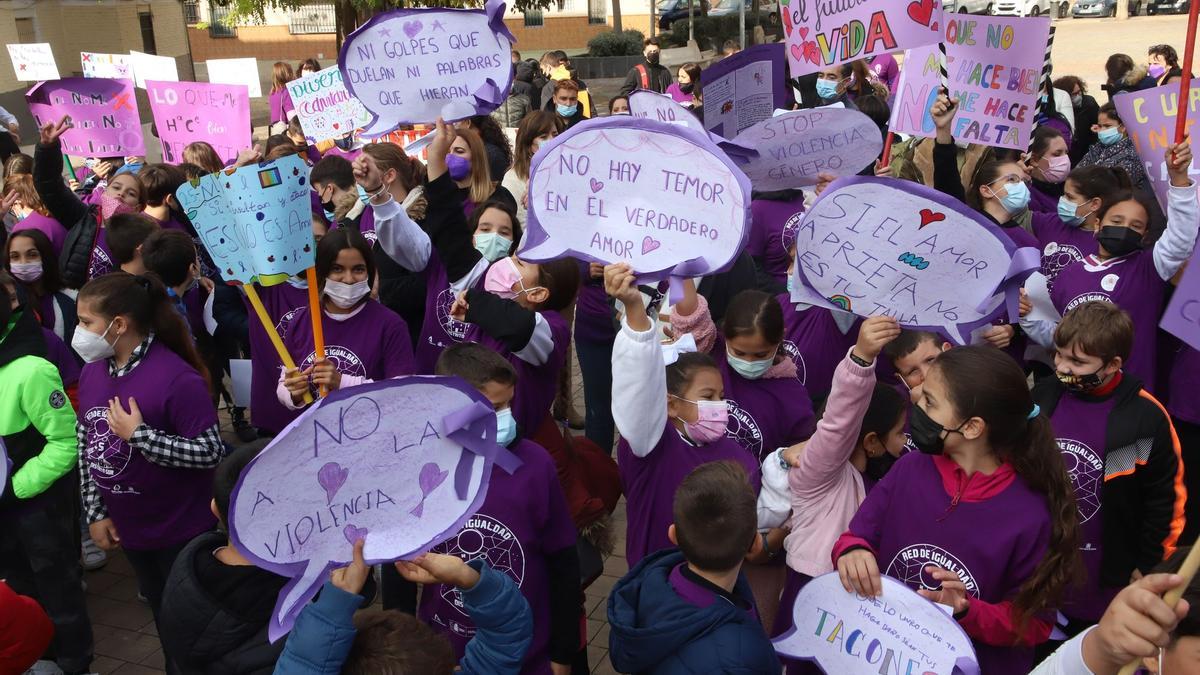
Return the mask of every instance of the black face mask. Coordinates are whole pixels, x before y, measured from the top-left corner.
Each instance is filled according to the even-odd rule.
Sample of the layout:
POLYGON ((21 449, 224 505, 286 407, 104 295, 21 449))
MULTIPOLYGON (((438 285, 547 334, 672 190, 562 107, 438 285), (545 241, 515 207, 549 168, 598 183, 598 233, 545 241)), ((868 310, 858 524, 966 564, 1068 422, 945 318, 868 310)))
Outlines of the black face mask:
POLYGON ((930 418, 920 406, 913 405, 909 420, 910 435, 913 442, 922 453, 932 455, 943 455, 945 438, 942 433, 961 433, 960 430, 965 421, 954 429, 945 429, 942 425, 930 418))
POLYGON ((1073 375, 1056 372, 1056 375, 1060 382, 1070 391, 1084 393, 1094 390, 1103 385, 1103 381, 1099 374, 1104 368, 1102 365, 1101 368, 1093 373, 1081 375, 1073 375))
POLYGON ((648 55, 646 57, 647 62, 652 65, 658 65, 660 60, 660 53, 655 52, 648 55))
POLYGON ((1096 238, 1099 244, 1110 254, 1114 257, 1120 257, 1136 251, 1142 249, 1142 235, 1127 226, 1102 226, 1098 232, 1096 238))
POLYGON ((685 84, 680 84, 679 87, 680 91, 685 94, 690 94, 694 89, 694 83, 689 83, 685 84))

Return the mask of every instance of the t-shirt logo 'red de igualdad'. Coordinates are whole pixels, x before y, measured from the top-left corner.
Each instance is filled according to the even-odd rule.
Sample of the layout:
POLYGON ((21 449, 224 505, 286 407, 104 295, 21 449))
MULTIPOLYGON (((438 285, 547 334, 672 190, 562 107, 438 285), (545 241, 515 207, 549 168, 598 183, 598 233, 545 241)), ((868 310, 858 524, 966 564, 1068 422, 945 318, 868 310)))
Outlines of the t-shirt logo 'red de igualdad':
POLYGON ((915 589, 937 590, 941 583, 933 579, 925 568, 931 565, 943 568, 957 575, 964 585, 968 594, 972 597, 979 597, 981 593, 973 574, 957 557, 939 546, 921 543, 908 546, 899 550, 887 567, 885 574, 898 580, 915 589))

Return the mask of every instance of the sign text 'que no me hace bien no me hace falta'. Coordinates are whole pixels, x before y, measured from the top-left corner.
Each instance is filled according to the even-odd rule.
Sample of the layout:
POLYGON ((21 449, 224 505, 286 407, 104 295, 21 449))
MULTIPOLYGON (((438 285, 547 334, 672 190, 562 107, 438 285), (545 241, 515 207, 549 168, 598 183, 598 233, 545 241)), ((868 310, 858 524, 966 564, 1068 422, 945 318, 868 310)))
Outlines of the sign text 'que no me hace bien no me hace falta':
POLYGON ((496 443, 496 419, 493 407, 479 392, 458 377, 405 377, 335 391, 297 418, 246 467, 232 492, 229 517, 231 540, 257 566, 293 579, 281 590, 268 630, 272 642, 288 633, 298 613, 328 578, 331 570, 349 564, 353 543, 363 539, 365 560, 372 565, 416 556, 455 534, 484 501, 493 464, 510 473, 520 465, 520 459, 496 443))
POLYGON ((510 53, 514 39, 502 20, 506 4, 500 0, 489 0, 482 10, 416 9, 398 9, 376 15, 347 38, 341 50, 339 64, 346 87, 372 115, 373 119, 361 133, 366 138, 378 137, 403 124, 430 123, 440 116, 450 122, 490 113, 507 97, 513 76, 510 53))

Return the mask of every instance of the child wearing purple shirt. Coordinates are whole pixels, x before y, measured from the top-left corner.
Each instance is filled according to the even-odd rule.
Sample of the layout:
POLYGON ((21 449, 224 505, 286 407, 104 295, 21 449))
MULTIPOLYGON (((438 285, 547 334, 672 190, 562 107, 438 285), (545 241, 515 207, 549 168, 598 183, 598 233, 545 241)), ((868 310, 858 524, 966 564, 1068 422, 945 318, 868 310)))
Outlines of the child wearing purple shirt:
POLYGON ((629 265, 622 263, 605 266, 606 292, 622 303, 625 313, 613 350, 613 417, 621 437, 616 454, 628 511, 626 543, 627 562, 632 566, 653 552, 672 546, 666 532, 672 521, 672 495, 686 475, 703 463, 726 460, 741 464, 757 492, 760 474, 757 460, 726 433, 729 418, 721 372, 711 357, 701 353, 683 353, 663 369, 664 352, 659 344, 655 327, 645 312, 643 299, 629 265))
POLYGON ((746 251, 751 255, 760 274, 760 288, 765 288, 763 282, 773 282, 778 288, 772 286, 770 290, 782 290, 794 255, 793 249, 800 223, 804 216, 804 193, 800 190, 784 190, 775 192, 755 193, 751 205, 751 234, 746 251))
POLYGON ((1007 356, 994 349, 980 346, 949 349, 938 356, 924 377, 919 399, 909 415, 913 439, 921 452, 904 455, 869 493, 831 555, 847 591, 869 596, 879 595, 881 573, 902 581, 927 598, 949 606, 974 643, 982 673, 1025 673, 1033 664, 1032 646, 1048 639, 1051 625, 1046 616, 1056 606, 1078 565, 1078 527, 1072 489, 1048 421, 1031 399, 1022 370, 1007 356))
POLYGON ((165 580, 176 555, 193 536, 212 528, 216 520, 209 509, 213 472, 224 452, 204 366, 196 352, 185 325, 158 280, 117 272, 89 282, 79 293, 77 326, 72 347, 87 362, 79 381, 79 423, 77 427, 83 501, 92 539, 103 549, 123 548, 156 619, 165 580))

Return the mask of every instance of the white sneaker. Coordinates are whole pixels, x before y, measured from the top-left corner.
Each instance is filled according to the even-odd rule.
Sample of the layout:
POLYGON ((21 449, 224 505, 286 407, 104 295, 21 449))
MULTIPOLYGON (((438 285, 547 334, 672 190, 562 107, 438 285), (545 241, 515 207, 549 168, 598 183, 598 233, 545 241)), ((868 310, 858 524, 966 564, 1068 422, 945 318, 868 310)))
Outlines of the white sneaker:
POLYGON ((93 571, 104 567, 108 561, 107 554, 97 546, 91 538, 85 538, 82 543, 81 559, 83 569, 89 571, 93 571))
POLYGON ((25 671, 25 675, 62 675, 63 672, 54 661, 46 660, 37 660, 29 670, 25 671))

